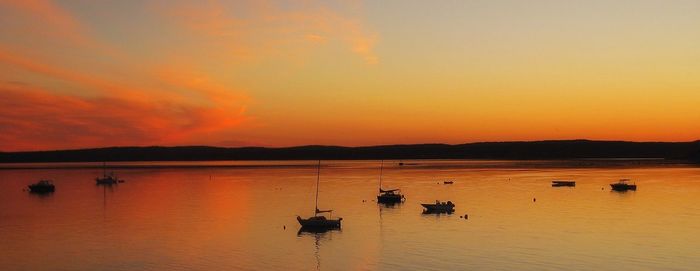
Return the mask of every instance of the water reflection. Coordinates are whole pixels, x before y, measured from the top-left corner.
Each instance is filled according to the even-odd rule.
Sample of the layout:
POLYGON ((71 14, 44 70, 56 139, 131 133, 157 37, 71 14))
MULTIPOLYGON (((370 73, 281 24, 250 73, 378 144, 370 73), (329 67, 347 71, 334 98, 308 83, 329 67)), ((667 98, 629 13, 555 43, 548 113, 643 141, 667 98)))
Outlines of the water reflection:
POLYGON ((336 231, 339 232, 342 230, 338 229, 332 229, 310 228, 306 228, 302 227, 297 233, 297 236, 301 238, 308 237, 314 237, 314 256, 316 264, 316 270, 321 270, 321 260, 320 253, 322 239, 324 241, 332 239, 332 232, 336 231))
POLYGON ((403 204, 374 204, 377 193, 377 161, 334 161, 321 180, 319 201, 342 212, 344 229, 327 231, 300 229, 294 215, 307 212, 315 191, 308 181, 316 176, 315 163, 300 161, 300 166, 212 168, 129 168, 119 172, 129 180, 128 185, 95 186, 94 177, 102 169, 93 168, 0 170, 0 264, 4 270, 388 270, 609 270, 622 265, 631 270, 700 270, 700 258, 696 257, 700 234, 700 208, 697 203, 700 192, 700 168, 506 168, 505 161, 494 168, 476 168, 475 162, 453 161, 429 161, 391 172, 390 186, 401 188, 410 200, 403 204), (47 195, 37 195, 22 191, 30 180, 38 180, 45 176, 55 176, 58 192, 47 195), (457 205, 456 213, 421 214, 421 203, 433 203, 435 199, 452 200, 457 205), (611 193, 609 184, 622 177, 630 177, 642 186, 643 190, 611 193), (571 179, 577 181, 575 189, 553 189, 550 185, 552 179, 571 179), (436 180, 455 179, 454 185, 436 184, 436 180), (469 220, 458 218, 469 210, 469 220), (42 255, 43 261, 36 261, 34 255, 42 255))
POLYGON ((28 190, 30 191, 27 191, 30 197, 34 197, 36 198, 43 199, 51 197, 55 192, 54 191, 46 192, 39 192, 28 190))
POLYGON ((438 215, 436 216, 443 215, 450 215, 454 213, 454 210, 449 211, 447 210, 423 210, 421 213, 421 214, 426 215, 438 215))

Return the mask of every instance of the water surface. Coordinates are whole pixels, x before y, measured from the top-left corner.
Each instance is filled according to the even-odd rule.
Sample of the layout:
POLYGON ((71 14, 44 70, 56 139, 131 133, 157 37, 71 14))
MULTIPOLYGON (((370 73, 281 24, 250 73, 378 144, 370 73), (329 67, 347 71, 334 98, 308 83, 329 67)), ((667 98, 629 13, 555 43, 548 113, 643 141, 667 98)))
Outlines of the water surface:
POLYGON ((317 234, 298 232, 297 215, 308 216, 313 213, 316 170, 313 160, 289 162, 194 162, 121 163, 112 165, 125 183, 110 187, 94 186, 94 178, 103 173, 99 163, 46 165, 0 170, 0 270, 468 270, 699 270, 700 261, 696 253, 700 247, 700 169, 686 166, 655 166, 647 165, 604 167, 582 163, 557 163, 494 161, 406 161, 406 167, 390 161, 384 165, 384 188, 401 188, 408 200, 402 205, 385 206, 375 203, 379 161, 325 161, 321 172, 320 209, 335 209, 333 214, 344 218, 342 230, 317 234), (433 202, 437 199, 454 201, 457 211, 449 215, 422 215, 420 202, 433 202), (57 187, 52 195, 36 195, 23 191, 26 185, 41 178, 52 178, 57 187), (621 177, 636 180, 638 191, 625 193, 611 192, 608 185, 621 177), (550 180, 569 179, 577 181, 576 188, 551 188, 550 180), (453 185, 440 184, 447 179, 456 181, 453 185))

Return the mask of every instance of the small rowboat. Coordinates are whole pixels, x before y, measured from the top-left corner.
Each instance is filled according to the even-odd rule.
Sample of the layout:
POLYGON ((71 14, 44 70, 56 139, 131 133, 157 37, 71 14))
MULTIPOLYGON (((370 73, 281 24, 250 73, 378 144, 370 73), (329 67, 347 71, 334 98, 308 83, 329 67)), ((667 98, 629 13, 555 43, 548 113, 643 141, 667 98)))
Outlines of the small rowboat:
POLYGON ((575 187, 576 184, 575 181, 552 181, 552 187, 575 187))

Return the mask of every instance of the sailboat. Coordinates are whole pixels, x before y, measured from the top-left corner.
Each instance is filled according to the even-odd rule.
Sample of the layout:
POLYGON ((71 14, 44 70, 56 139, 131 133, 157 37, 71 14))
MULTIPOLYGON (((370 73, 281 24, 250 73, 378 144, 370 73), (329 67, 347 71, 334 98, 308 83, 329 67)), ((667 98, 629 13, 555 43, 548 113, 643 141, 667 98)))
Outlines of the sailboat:
POLYGON ((390 204, 402 202, 406 198, 401 194, 400 189, 390 189, 386 190, 382 189, 382 183, 383 163, 383 159, 380 166, 379 187, 379 195, 377 195, 377 202, 380 203, 390 204))
POLYGON ((335 219, 332 219, 332 210, 319 210, 318 205, 318 200, 320 177, 320 169, 321 163, 319 159, 317 173, 316 195, 314 215, 315 216, 305 219, 298 216, 296 217, 302 228, 321 229, 327 229, 340 228, 341 224, 342 218, 339 217, 335 219), (328 212, 329 216, 327 219, 323 214, 328 212))
POLYGON ((116 184, 120 182, 124 182, 123 180, 119 180, 113 173, 107 174, 106 166, 106 162, 104 162, 103 165, 103 177, 97 177, 95 180, 97 185, 109 185, 116 184))

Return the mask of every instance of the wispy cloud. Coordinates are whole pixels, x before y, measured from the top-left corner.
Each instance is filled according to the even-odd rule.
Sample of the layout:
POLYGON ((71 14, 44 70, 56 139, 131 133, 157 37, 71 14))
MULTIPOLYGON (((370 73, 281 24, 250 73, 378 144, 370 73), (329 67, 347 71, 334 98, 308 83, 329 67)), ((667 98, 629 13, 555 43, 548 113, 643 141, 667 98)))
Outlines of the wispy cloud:
MULTIPOLYGON (((379 63, 373 49, 378 35, 367 29, 356 14, 360 7, 351 2, 330 3, 321 1, 246 1, 238 2, 198 1, 136 2, 123 5, 144 11, 139 19, 155 27, 142 33, 138 29, 119 28, 129 24, 121 18, 111 18, 98 24, 87 22, 96 14, 80 9, 86 5, 48 0, 0 0, 1 13, 10 15, 4 20, 9 22, 0 38, 0 151, 125 145, 233 144, 256 140, 239 136, 243 127, 255 127, 256 118, 246 110, 254 99, 234 81, 237 76, 227 76, 226 71, 239 69, 248 63, 244 60, 272 59, 296 64, 298 59, 314 53, 319 46, 340 46, 351 56, 356 55, 369 65, 379 63), (146 46, 135 46, 133 42, 117 42, 123 37, 132 38, 134 34, 146 46), (163 39, 152 34, 166 35, 169 40, 182 40, 182 43, 160 43, 163 39)), ((99 11, 109 3, 89 6, 99 11)))
POLYGON ((213 44, 224 47, 229 56, 238 57, 262 57, 272 55, 277 56, 295 53, 300 50, 309 49, 308 43, 325 43, 332 41, 343 43, 347 49, 361 57, 369 64, 378 64, 378 58, 374 52, 377 34, 367 30, 358 18, 342 15, 323 1, 304 1, 294 9, 277 1, 236 2, 232 7, 228 1, 225 5, 218 1, 209 1, 203 4, 200 0, 182 4, 162 3, 155 8, 171 18, 185 29, 211 40, 213 44))
POLYGON ((4 6, 7 8, 12 8, 27 15, 29 20, 39 21, 34 30, 52 34, 59 35, 63 38, 68 38, 78 43, 85 43, 89 41, 84 34, 85 30, 82 26, 72 15, 49 0, 0 0, 0 6, 4 6), (50 28, 44 27, 50 24, 50 28), (38 27, 43 24, 43 27, 38 27))
POLYGON ((7 78, 0 86, 0 150, 25 150, 104 146, 109 145, 202 144, 207 142, 197 141, 205 138, 213 142, 225 141, 227 132, 249 119, 245 114, 247 96, 239 89, 226 84, 218 83, 216 79, 196 70, 196 65, 177 65, 169 58, 155 58, 154 64, 145 64, 123 52, 105 50, 102 42, 89 35, 86 27, 73 17, 51 1, 16 1, 0 0, 0 6, 8 6, 19 12, 18 17, 37 18, 50 25, 48 35, 34 38, 49 43, 69 39, 73 42, 61 45, 61 49, 81 57, 90 58, 95 57, 108 60, 107 69, 79 65, 50 58, 37 47, 19 49, 15 46, 0 44, 0 70, 17 71, 33 75, 29 78, 7 78), (111 75, 115 72, 121 75, 122 80, 117 80, 111 75), (44 83, 50 82, 61 81, 60 85, 44 83), (20 80, 23 84, 9 83, 20 80))

